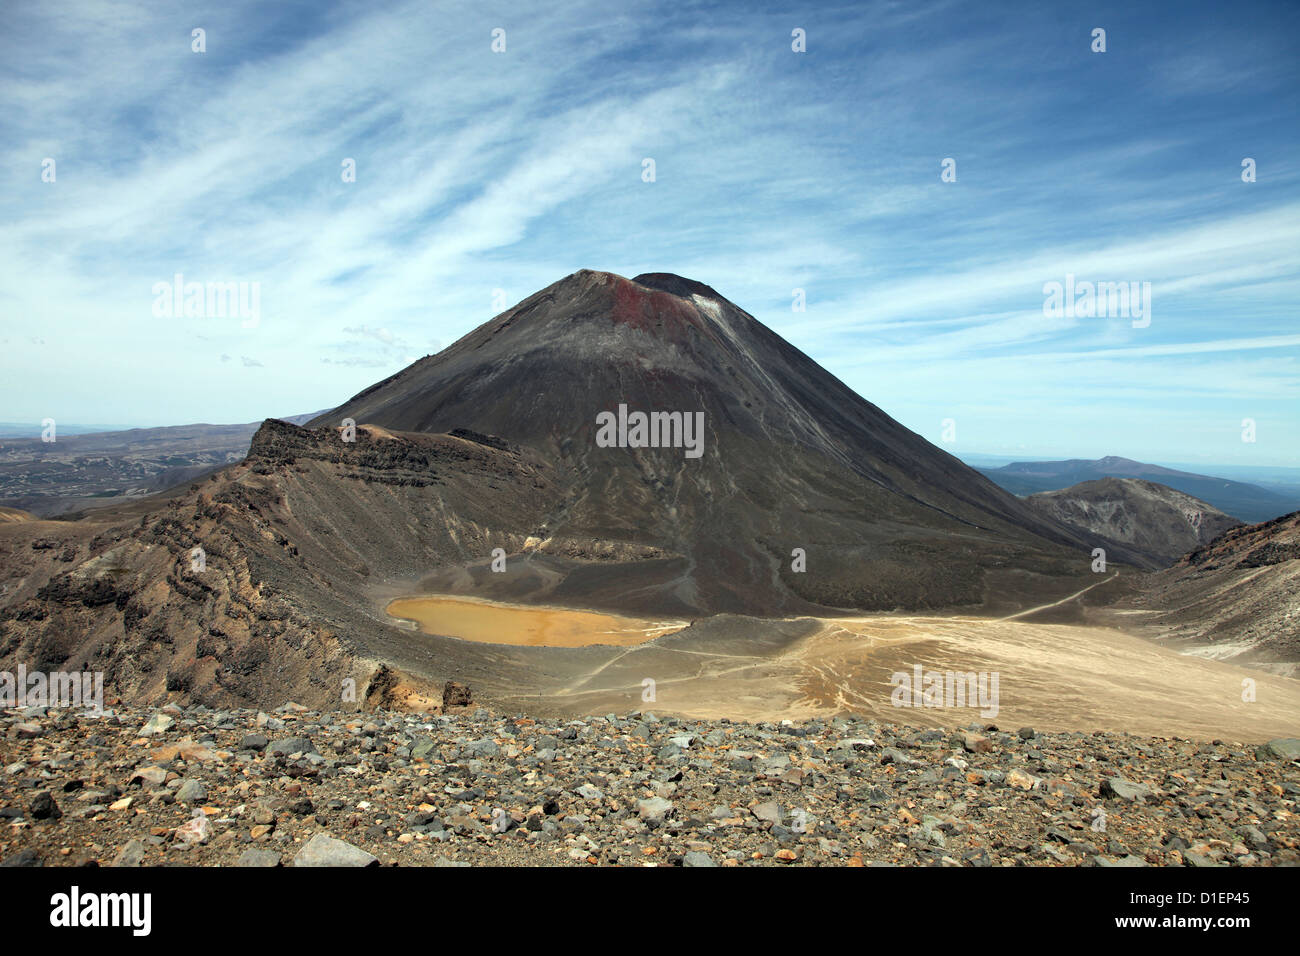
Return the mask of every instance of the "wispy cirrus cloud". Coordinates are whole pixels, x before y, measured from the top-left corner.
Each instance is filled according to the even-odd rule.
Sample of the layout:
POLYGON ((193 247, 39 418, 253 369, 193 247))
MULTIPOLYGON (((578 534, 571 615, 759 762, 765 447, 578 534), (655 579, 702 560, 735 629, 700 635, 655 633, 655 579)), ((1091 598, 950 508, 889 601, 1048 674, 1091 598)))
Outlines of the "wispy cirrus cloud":
POLYGON ((1297 463, 1295 302, 1300 283, 1300 164, 1294 116, 1300 106, 1296 12, 1283 4, 1249 3, 1230 25, 1206 2, 1142 8, 1107 2, 1079 10, 1048 5, 874 4, 768 12, 738 4, 654 3, 623 11, 581 0, 532 9, 504 3, 254 4, 169 8, 142 3, 11 10, 0 42, 1 328, 7 418, 96 415, 138 424, 262 417, 329 405, 467 332, 496 310, 579 268, 679 272, 712 284, 909 426, 934 437, 941 417, 957 417, 960 448, 1096 446, 1132 457, 1187 459, 1211 435, 1220 458, 1297 463), (1069 273, 1088 280, 1152 282, 1154 321, 1143 330, 1113 319, 1052 319, 1041 314, 1042 286, 1069 273), (188 280, 259 282, 261 322, 155 318, 149 288, 180 273, 188 280), (1251 448, 1217 425, 1247 413, 1273 424, 1251 448), (1108 53, 1088 49, 1095 25, 1108 29, 1108 53), (1240 182, 1242 157, 1258 161, 1258 182, 1240 182), (808 53, 790 51, 791 28, 807 30, 808 53), (957 182, 939 182, 943 158, 956 159, 957 182), (193 28, 206 29, 207 53, 191 52, 193 28), (57 182, 40 181, 44 158, 57 161, 57 182), (657 181, 641 181, 643 158, 656 159, 657 181), (507 51, 490 50, 495 27, 506 29, 507 51), (793 289, 805 291, 807 312, 791 312, 793 289), (356 182, 343 182, 343 161, 355 161, 356 182))

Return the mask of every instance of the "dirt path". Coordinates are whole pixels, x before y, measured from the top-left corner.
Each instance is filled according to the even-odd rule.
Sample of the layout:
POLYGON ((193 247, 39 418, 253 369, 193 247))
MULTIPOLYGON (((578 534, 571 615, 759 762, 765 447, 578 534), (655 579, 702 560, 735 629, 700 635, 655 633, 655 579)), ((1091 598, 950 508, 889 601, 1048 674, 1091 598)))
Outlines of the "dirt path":
POLYGON ((1029 616, 1043 610, 1063 605, 1099 586, 1110 582, 1120 575, 1117 570, 1109 577, 1095 583, 1059 600, 1032 608, 998 619, 998 621, 1010 621, 1029 616))

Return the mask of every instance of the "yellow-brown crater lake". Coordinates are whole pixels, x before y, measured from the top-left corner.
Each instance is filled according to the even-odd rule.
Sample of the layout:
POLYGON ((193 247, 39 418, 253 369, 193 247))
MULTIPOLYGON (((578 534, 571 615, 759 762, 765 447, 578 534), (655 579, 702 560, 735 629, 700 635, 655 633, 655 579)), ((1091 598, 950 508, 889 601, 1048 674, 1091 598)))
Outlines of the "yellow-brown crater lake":
POLYGON ((592 645, 629 646, 683 629, 688 623, 684 621, 657 621, 605 613, 552 607, 509 605, 461 597, 429 596, 393 600, 386 609, 390 616, 412 622, 423 632, 477 642, 534 646, 574 647, 592 645))

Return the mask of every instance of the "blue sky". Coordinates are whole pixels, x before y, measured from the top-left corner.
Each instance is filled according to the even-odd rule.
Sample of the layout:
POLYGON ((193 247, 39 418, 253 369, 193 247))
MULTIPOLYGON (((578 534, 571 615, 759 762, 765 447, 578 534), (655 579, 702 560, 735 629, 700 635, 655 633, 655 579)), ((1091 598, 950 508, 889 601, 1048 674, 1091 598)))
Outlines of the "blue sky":
POLYGON ((1300 4, 890 3, 807 4, 407 3, 40 4, 8 3, 0 50, 0 420, 102 421, 136 425, 247 421, 329 407, 491 318, 496 289, 511 303, 580 268, 677 272, 712 285, 909 427, 952 452, 1300 466, 1300 4), (1090 281, 1151 283, 1151 320, 1045 316, 1043 285, 1070 275, 1090 281), (156 317, 153 286, 179 272, 188 280, 258 282, 261 319, 156 317), (806 30, 807 53, 791 51, 792 29, 806 30), (1244 157, 1257 161, 1257 182, 1241 182, 1244 157), (206 53, 191 52, 192 29, 206 30, 206 53), (941 161, 956 159, 956 182, 941 182, 941 161), (356 183, 341 181, 343 159, 356 159, 356 183), (491 51, 493 28, 506 30, 506 52, 491 51), (1106 29, 1106 53, 1091 52, 1096 27, 1106 29), (806 290, 806 312, 791 311, 793 289, 806 290), (44 158, 56 159, 55 182, 41 181, 44 158), (644 158, 655 159, 656 181, 642 181, 644 158), (1256 441, 1241 441, 1245 418, 1256 422, 1256 441), (943 443, 943 419, 955 421, 955 441, 943 443))

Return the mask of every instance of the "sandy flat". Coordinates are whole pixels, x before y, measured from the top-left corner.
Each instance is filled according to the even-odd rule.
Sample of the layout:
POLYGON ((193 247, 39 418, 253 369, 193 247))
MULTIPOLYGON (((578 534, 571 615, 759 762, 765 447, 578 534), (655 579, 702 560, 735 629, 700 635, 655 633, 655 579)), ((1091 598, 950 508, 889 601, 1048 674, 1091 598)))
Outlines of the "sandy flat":
POLYGON ((949 727, 987 721, 1008 729, 1029 725, 1041 730, 1116 731, 1150 735, 1249 741, 1300 735, 1300 681, 1178 651, 1112 628, 961 616, 874 615, 773 620, 722 615, 695 623, 650 620, 568 609, 505 605, 461 597, 400 599, 389 604, 389 614, 415 621, 428 633, 527 649, 528 660, 514 661, 502 697, 548 711, 577 714, 646 710, 695 718, 770 721, 852 713, 900 724, 949 727), (912 673, 919 664, 924 674, 969 673, 998 678, 995 705, 896 706, 891 676, 912 673))
MULTIPOLYGON (((988 718, 1002 726, 1030 725, 1057 730, 1117 730, 1147 734, 1250 740, 1300 734, 1300 682, 1174 651, 1112 629, 953 617, 882 620, 868 617, 829 622, 790 658, 799 669, 800 704, 869 712, 882 719, 948 725, 959 721, 951 708, 894 707, 890 675, 922 665, 924 671, 998 673, 998 714, 988 718)), ((977 707, 962 711, 967 720, 984 720, 977 707)))

